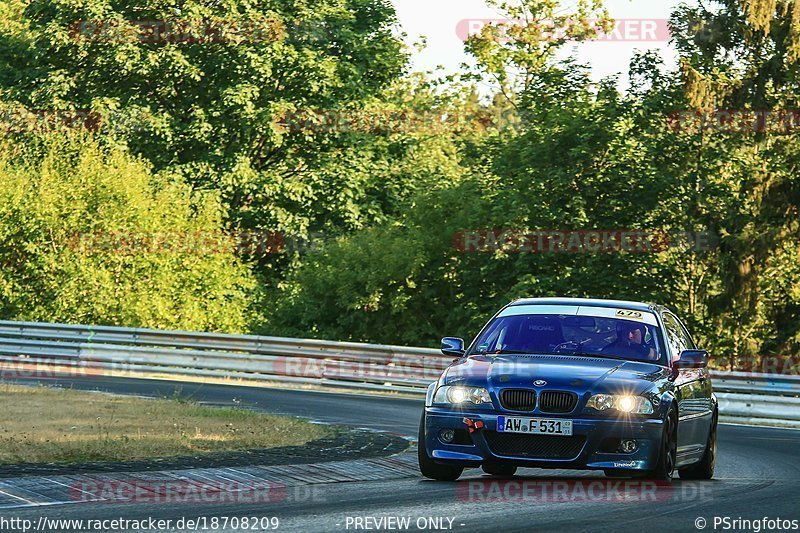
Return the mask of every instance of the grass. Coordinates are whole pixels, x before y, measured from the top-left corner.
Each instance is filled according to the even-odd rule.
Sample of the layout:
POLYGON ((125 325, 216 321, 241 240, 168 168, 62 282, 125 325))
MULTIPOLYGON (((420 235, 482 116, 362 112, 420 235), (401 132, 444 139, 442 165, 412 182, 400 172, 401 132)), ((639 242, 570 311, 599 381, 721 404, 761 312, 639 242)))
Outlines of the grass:
POLYGON ((251 449, 303 445, 310 441, 329 435, 330 429, 293 418, 262 414, 244 409, 203 406, 183 399, 147 399, 42 387, 28 387, 3 384, 0 388, 0 404, 3 410, 0 420, 0 464, 31 463, 63 463, 93 461, 122 461, 251 449))

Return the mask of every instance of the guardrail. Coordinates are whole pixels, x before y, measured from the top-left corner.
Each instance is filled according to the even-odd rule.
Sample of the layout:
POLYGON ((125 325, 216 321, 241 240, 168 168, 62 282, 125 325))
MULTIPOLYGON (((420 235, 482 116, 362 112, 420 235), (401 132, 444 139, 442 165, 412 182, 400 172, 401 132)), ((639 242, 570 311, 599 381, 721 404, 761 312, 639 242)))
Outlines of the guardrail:
MULTIPOLYGON (((346 388, 421 393, 453 360, 435 349, 259 336, 45 323, 0 321, 0 377, 33 377, 54 372, 84 375, 106 375, 136 377, 162 375, 202 378, 223 378, 301 384, 323 385, 346 388)), ((800 427, 800 376, 727 372, 714 372, 714 387, 720 402, 722 421, 783 425, 800 427)))

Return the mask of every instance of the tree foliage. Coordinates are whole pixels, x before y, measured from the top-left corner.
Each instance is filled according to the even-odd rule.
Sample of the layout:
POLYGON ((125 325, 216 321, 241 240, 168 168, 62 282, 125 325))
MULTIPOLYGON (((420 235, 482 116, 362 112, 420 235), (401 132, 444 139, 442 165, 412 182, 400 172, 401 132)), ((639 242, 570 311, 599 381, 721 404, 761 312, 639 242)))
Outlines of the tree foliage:
MULTIPOLYGON (((292 297, 285 299, 271 323, 279 328, 305 325, 317 336, 434 344, 441 334, 473 335, 493 310, 515 297, 556 295, 662 301, 687 317, 702 345, 712 349, 720 364, 734 365, 757 355, 796 353, 798 347, 797 208, 797 132, 749 130, 712 122, 696 129, 680 121, 687 117, 714 117, 721 109, 739 113, 763 109, 792 109, 797 92, 796 69, 789 58, 786 38, 794 15, 789 5, 777 6, 769 24, 757 26, 754 12, 731 0, 710 13, 702 8, 679 8, 672 21, 682 61, 680 70, 668 73, 653 53, 637 56, 630 67, 631 90, 620 94, 613 79, 594 84, 579 64, 557 61, 552 44, 532 46, 527 32, 540 26, 526 18, 527 28, 501 34, 491 27, 467 44, 482 68, 503 85, 501 70, 524 72, 524 82, 515 87, 519 127, 486 138, 480 156, 461 160, 471 169, 455 189, 421 194, 390 226, 338 242, 314 257, 287 281, 292 297), (657 254, 462 254, 449 244, 454 233, 468 228, 513 228, 518 230, 654 228, 689 239, 657 254), (360 265, 374 264, 362 254, 380 241, 396 252, 386 268, 362 279, 360 265), (698 30, 703 15, 705 27, 726 28, 726 44, 698 30), (317 284, 314 277, 323 271, 330 275, 317 284), (746 49, 751 55, 731 54, 733 49, 746 49)), ((547 8, 547 2, 525 2, 524 7, 507 12, 508 19, 547 8)))
POLYGON ((254 283, 246 265, 236 259, 231 242, 221 236, 222 206, 214 194, 196 192, 175 176, 153 174, 149 164, 116 150, 107 153, 86 137, 48 138, 23 146, 3 139, 0 161, 0 311, 6 319, 97 324, 111 324, 172 329, 246 331, 254 283))
POLYGON ((80 142, 63 130, 44 137, 15 129, 2 149, 4 227, 0 260, 10 266, 2 284, 4 316, 238 330, 246 327, 269 334, 428 345, 450 333, 470 338, 497 307, 522 296, 583 296, 657 301, 678 310, 720 364, 736 365, 748 357, 796 354, 800 348, 799 119, 800 5, 797 0, 723 1, 681 4, 670 20, 680 67, 670 71, 653 51, 634 56, 624 92, 616 77, 597 82, 564 48, 608 29, 611 22, 600 0, 579 0, 568 10, 557 0, 491 1, 507 23, 487 25, 464 45, 476 62, 473 70, 443 79, 407 72, 407 60, 391 5, 387 0, 256 1, 142 0, 122 4, 100 0, 13 0, 0 6, 0 98, 35 117, 47 110, 88 111, 103 118, 80 142), (94 256, 53 248, 54 237, 101 228, 183 228, 277 231, 288 239, 310 239, 311 250, 297 247, 248 260, 228 252, 200 258, 180 255, 94 256), (454 245, 454 237, 467 230, 644 230, 689 238, 657 253, 465 253, 454 245), (142 19, 193 27, 197 39, 130 38, 142 19), (114 38, 98 39, 91 29, 106 20, 114 38))

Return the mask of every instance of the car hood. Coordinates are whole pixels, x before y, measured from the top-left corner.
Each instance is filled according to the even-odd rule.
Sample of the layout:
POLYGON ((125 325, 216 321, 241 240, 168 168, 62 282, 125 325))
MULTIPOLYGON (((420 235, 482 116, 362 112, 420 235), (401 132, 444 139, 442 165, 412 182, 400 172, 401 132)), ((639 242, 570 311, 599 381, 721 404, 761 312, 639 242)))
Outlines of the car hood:
POLYGON ((472 386, 485 386, 490 389, 518 387, 534 389, 536 381, 546 381, 541 386, 549 389, 568 390, 580 393, 584 391, 601 392, 622 392, 634 394, 649 390, 657 380, 664 378, 669 371, 664 367, 650 363, 584 356, 553 355, 501 355, 496 357, 488 356, 475 356, 460 360, 446 370, 442 379, 444 385, 462 384, 472 386))

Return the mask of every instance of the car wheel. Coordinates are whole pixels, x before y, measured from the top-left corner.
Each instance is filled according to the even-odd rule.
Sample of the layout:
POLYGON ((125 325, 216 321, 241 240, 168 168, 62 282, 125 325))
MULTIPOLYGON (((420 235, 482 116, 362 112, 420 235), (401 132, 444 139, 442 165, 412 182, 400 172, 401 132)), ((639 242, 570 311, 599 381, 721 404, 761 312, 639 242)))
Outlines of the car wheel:
POLYGON ((710 430, 705 452, 700 462, 689 467, 679 470, 680 477, 683 479, 698 480, 707 480, 712 479, 714 475, 717 452, 717 414, 715 413, 710 430))
POLYGON ((677 455, 677 417, 673 407, 670 407, 664 422, 659 456, 657 464, 655 469, 648 472, 646 477, 654 478, 660 480, 671 482, 674 473, 677 455))
POLYGON ((482 465, 482 470, 487 474, 497 476, 512 476, 517 472, 517 467, 512 465, 508 465, 493 463, 487 463, 482 465))
POLYGON ((463 467, 439 464, 433 461, 429 456, 426 448, 425 427, 425 413, 423 412, 420 423, 418 438, 418 461, 420 471, 424 477, 435 480, 442 481, 455 481, 463 472, 463 467))

